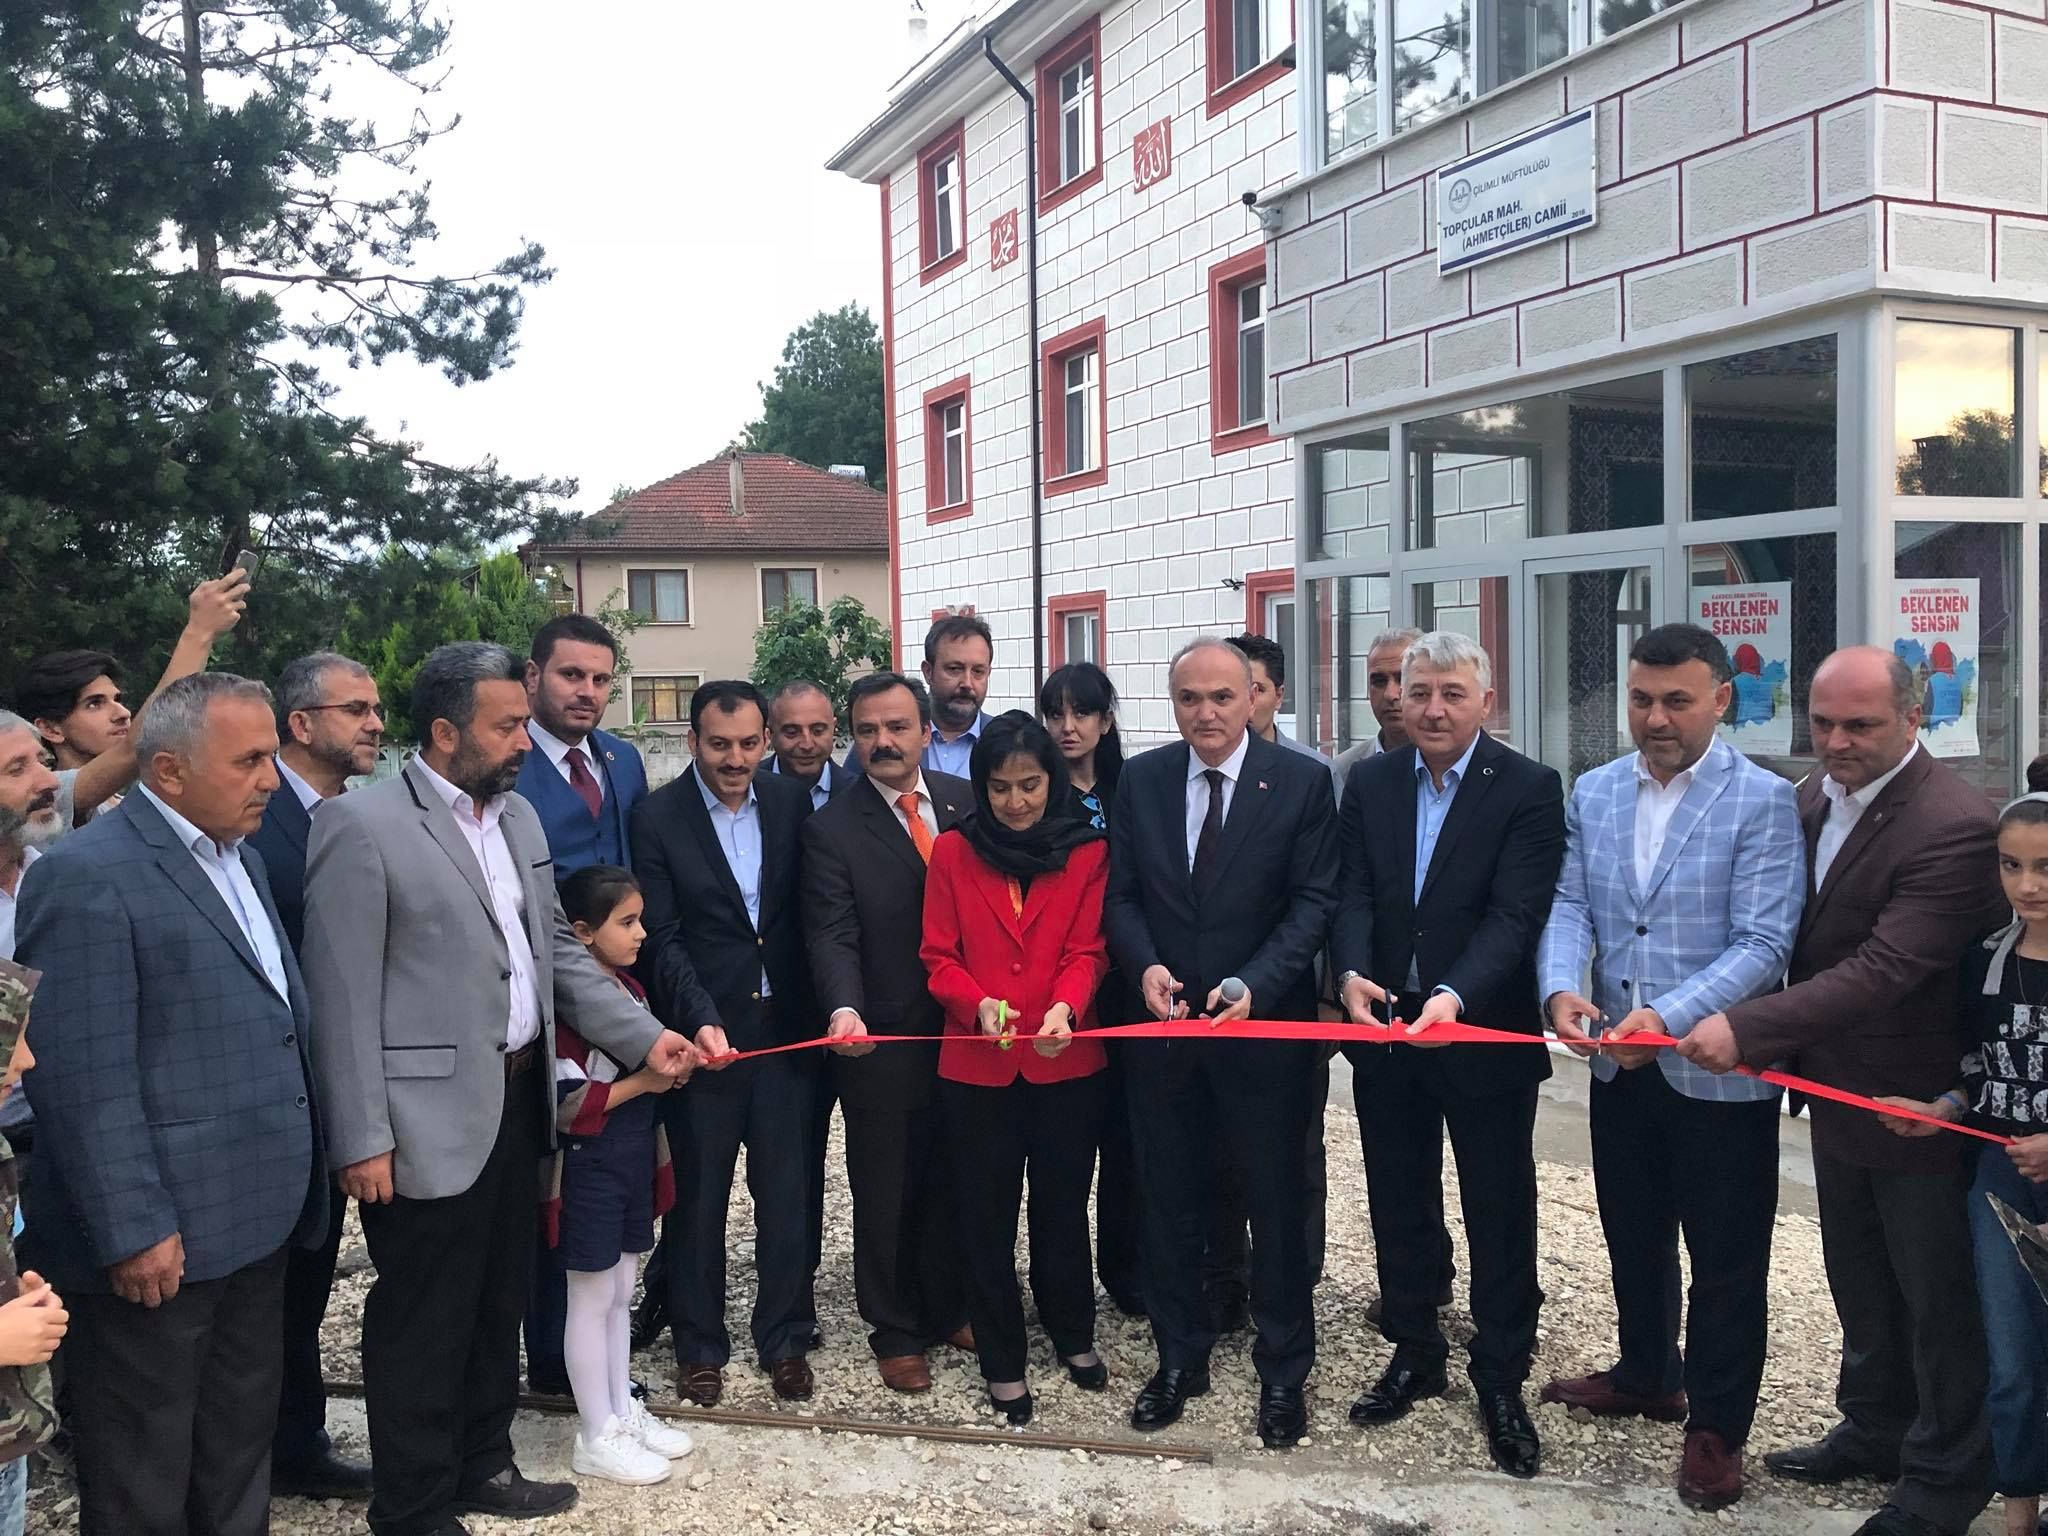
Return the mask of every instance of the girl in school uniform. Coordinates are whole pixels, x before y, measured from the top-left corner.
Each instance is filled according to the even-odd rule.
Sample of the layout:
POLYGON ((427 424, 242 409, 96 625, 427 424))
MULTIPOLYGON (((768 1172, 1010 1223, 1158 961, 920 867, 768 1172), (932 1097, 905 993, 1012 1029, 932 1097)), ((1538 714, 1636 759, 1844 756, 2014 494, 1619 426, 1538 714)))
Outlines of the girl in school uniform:
MULTIPOLYGON (((637 1486, 667 1480, 671 1461, 690 1454, 689 1435, 652 1417, 630 1391, 630 1312, 638 1259, 654 1246, 654 1219, 673 1204, 673 1180, 656 1098, 671 1082, 650 1068, 629 1071, 560 1022, 556 1025, 557 1151, 544 1218, 547 1241, 561 1251, 569 1282, 563 1354, 581 1424, 571 1453, 574 1473, 637 1486)), ((644 941, 642 894, 628 870, 597 864, 564 879, 559 896, 574 931, 601 969, 645 1008, 645 993, 628 973, 644 941)))

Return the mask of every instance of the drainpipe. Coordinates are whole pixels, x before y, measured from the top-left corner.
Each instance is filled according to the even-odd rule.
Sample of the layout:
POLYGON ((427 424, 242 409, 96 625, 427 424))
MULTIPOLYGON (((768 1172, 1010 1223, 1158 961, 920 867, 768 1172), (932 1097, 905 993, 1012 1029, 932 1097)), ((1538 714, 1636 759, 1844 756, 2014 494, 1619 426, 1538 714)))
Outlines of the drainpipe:
POLYGON ((996 55, 992 32, 983 35, 984 56, 1024 103, 1026 138, 1025 219, 1024 253, 1027 264, 1027 343, 1029 355, 1031 447, 1030 552, 1034 690, 1037 678, 1043 675, 1045 656, 1045 606, 1043 589, 1042 519, 1043 505, 1043 400, 1041 374, 1036 205, 1038 130, 1035 98, 1009 67, 996 55))

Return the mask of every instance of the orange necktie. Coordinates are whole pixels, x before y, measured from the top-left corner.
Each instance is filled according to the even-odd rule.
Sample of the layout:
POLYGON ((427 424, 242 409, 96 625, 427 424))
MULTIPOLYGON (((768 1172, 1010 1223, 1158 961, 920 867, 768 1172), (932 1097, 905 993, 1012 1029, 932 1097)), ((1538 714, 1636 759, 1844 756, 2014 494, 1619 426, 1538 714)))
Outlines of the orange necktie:
POLYGON ((895 806, 905 814, 911 839, 925 863, 929 864, 933 850, 933 836, 919 815, 920 797, 917 792, 906 792, 898 797, 895 806))

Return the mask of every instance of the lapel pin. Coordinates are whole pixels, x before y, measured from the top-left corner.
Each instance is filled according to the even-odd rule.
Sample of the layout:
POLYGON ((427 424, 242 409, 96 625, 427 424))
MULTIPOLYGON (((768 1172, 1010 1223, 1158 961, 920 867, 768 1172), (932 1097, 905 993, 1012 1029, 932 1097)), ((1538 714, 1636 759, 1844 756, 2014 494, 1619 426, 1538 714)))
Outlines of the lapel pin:
POLYGON ((1490 766, 1482 768, 1482 777, 1488 777, 1493 776, 1494 769, 1490 766))
POLYGON ((608 749, 605 753, 607 761, 616 761, 615 753, 608 749))
POLYGON ((1268 789, 1268 783, 1262 780, 1257 782, 1257 788, 1263 791, 1268 789))

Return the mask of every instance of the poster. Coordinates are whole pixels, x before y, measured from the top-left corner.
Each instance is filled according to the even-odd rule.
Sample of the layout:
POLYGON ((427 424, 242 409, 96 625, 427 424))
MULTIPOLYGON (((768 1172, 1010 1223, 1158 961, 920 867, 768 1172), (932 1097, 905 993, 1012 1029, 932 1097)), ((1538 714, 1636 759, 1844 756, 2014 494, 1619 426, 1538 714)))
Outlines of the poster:
POLYGON ((1891 633, 1894 651, 1914 673, 1922 701, 1921 742, 1935 757, 1964 758, 1981 755, 1978 731, 1979 582, 1975 577, 1941 580, 1895 580, 1891 633))
POLYGON ((1789 755, 1792 749, 1791 650, 1791 582, 1756 584, 1692 589, 1693 621, 1723 639, 1733 665, 1733 703, 1719 726, 1719 734, 1738 750, 1751 755, 1789 755))

